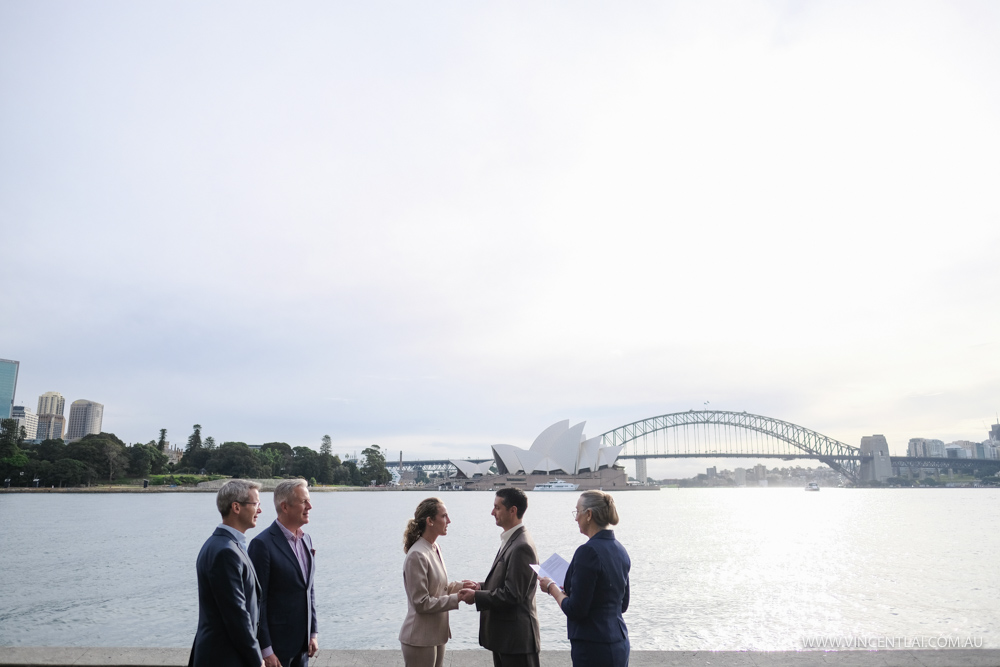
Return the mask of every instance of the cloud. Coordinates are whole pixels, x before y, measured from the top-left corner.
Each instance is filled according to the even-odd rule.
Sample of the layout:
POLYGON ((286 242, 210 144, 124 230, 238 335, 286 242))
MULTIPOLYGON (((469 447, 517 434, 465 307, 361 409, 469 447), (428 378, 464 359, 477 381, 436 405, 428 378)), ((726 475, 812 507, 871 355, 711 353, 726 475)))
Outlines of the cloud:
POLYGON ((0 277, 18 312, 0 323, 0 353, 22 361, 18 398, 29 405, 47 389, 106 403, 105 426, 128 440, 149 440, 162 426, 180 434, 199 421, 219 439, 317 445, 325 432, 341 443, 391 442, 407 451, 525 443, 555 419, 585 420, 602 431, 632 420, 704 404, 785 418, 854 444, 864 433, 885 432, 898 452, 907 438, 936 431, 977 438, 1000 370, 987 342, 1000 322, 990 299, 996 292, 998 148, 997 11, 989 3, 642 5, 627 8, 332 6, 308 3, 292 9, 182 3, 171 9, 92 3, 55 13, 26 4, 3 7, 0 47, 0 206, 7 242, 0 277))

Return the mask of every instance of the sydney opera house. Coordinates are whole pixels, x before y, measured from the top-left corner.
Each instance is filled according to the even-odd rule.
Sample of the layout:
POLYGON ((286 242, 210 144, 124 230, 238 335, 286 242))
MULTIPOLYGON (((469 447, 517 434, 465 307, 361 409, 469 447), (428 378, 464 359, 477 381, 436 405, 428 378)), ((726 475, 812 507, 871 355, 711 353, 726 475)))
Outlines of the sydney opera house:
POLYGON ((548 482, 556 478, 579 485, 580 490, 595 488, 623 488, 628 486, 625 470, 615 462, 624 447, 601 447, 601 436, 588 439, 584 433, 585 421, 571 427, 569 420, 563 420, 545 429, 527 449, 507 444, 492 445, 493 460, 478 464, 470 461, 452 460, 458 471, 453 484, 469 490, 487 490, 509 485, 530 490, 537 484, 548 482))

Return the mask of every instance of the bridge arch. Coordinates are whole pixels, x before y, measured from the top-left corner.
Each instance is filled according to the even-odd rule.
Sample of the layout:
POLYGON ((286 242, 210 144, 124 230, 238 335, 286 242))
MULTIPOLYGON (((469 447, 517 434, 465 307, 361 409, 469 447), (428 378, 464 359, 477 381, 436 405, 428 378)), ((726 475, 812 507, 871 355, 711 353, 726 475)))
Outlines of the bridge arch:
POLYGON ((680 458, 684 457, 811 458, 820 460, 855 483, 859 482, 861 460, 860 449, 793 423, 750 413, 713 410, 690 410, 647 418, 618 427, 601 435, 601 446, 624 446, 619 458, 680 458), (699 440, 697 430, 694 444, 687 438, 675 438, 673 444, 664 436, 662 446, 658 434, 668 435, 672 429, 685 429, 685 436, 690 428, 716 430, 714 449, 708 450, 710 433, 699 440), (747 442, 728 436, 742 431, 772 439, 779 446, 761 447, 747 446, 747 442), (725 430, 726 437, 719 440, 719 429, 725 430), (652 452, 648 444, 651 438, 653 442, 652 452))

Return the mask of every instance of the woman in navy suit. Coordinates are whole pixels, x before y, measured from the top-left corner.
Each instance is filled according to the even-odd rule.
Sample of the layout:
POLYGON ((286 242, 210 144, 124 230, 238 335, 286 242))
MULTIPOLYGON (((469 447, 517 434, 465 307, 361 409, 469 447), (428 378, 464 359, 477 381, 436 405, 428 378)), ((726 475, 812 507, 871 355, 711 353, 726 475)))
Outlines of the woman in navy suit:
POLYGON ((562 591, 549 577, 539 580, 540 587, 554 598, 567 617, 568 636, 571 643, 571 656, 574 667, 626 667, 629 661, 630 645, 626 626, 622 614, 628 609, 630 557, 608 526, 618 524, 619 520, 613 497, 604 491, 590 490, 582 494, 573 513, 582 534, 591 538, 576 550, 568 569, 562 591))

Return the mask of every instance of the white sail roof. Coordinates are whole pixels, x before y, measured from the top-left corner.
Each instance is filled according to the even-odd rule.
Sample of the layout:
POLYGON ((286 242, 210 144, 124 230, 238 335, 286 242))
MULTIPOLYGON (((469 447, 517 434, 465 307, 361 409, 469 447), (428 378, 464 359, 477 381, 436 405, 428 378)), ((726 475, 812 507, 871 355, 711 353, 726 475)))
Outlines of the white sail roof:
POLYGON ((487 475, 494 461, 488 461, 478 464, 471 461, 459 460, 450 460, 450 463, 456 467, 463 476, 471 478, 477 475, 487 475))
POLYGON ((583 432, 586 422, 582 422, 571 427, 569 420, 563 420, 552 425, 537 436, 528 450, 511 445, 499 444, 492 447, 497 467, 500 473, 522 473, 529 474, 537 471, 546 473, 561 471, 566 474, 576 474, 582 470, 594 471, 605 466, 613 466, 623 447, 600 447, 600 436, 588 440, 583 432))

